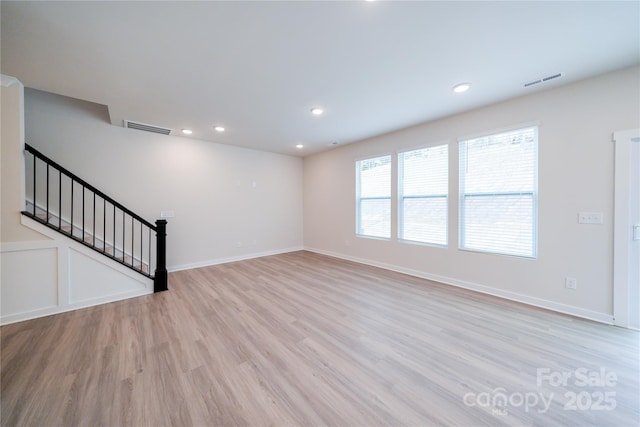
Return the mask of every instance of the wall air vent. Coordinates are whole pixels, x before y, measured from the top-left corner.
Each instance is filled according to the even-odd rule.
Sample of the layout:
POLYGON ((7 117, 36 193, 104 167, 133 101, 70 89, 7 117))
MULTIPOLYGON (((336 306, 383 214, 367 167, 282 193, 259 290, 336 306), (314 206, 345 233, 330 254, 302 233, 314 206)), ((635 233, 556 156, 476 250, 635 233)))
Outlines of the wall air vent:
POLYGON ((157 126, 142 123, 128 120, 124 120, 124 127, 126 128, 139 130, 167 135, 169 135, 172 131, 172 129, 165 128, 157 126))
POLYGON ((563 76, 563 73, 558 73, 556 74, 551 75, 535 80, 534 80, 524 84, 523 87, 529 87, 537 84, 546 82, 563 76))

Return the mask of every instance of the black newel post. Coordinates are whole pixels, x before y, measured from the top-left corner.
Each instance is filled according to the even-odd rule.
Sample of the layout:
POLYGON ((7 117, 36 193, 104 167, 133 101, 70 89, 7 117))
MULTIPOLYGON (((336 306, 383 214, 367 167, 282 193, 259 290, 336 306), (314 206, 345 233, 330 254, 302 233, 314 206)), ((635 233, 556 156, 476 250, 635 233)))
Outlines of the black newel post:
POLYGON ((156 266, 154 282, 154 292, 159 292, 168 290, 168 275, 166 267, 166 228, 167 220, 156 220, 157 234, 157 249, 156 266))

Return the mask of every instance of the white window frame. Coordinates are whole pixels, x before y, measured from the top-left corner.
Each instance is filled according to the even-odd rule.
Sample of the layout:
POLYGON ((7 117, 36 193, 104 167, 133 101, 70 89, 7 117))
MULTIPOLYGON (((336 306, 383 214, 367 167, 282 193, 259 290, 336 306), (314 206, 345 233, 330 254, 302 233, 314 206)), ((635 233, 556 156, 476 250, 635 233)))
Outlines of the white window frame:
POLYGON ((470 137, 460 138, 458 158, 459 162, 459 249, 467 251, 486 253, 507 256, 536 259, 538 255, 538 172, 539 140, 539 124, 528 124, 470 137), (484 193, 465 193, 465 187, 463 154, 462 146, 471 140, 512 132, 523 131, 533 128, 535 133, 535 149, 533 162, 534 174, 534 185, 532 191, 516 191, 484 193), (465 199, 468 197, 513 197, 515 196, 530 196, 532 203, 532 242, 531 253, 527 255, 511 253, 506 250, 502 251, 496 250, 485 250, 466 247, 465 240, 465 199))
POLYGON ((356 160, 355 164, 356 180, 356 236, 361 237, 385 240, 391 240, 391 225, 393 213, 392 214, 391 197, 391 185, 393 177, 393 156, 390 154, 381 154, 383 155, 374 156, 356 160), (365 161, 377 159, 379 158, 389 158, 390 175, 389 182, 389 196, 361 197, 361 175, 360 164, 365 161), (362 200, 388 200, 389 206, 389 228, 387 236, 382 236, 367 234, 365 234, 362 228, 361 213, 362 200))
POLYGON ((448 247, 448 232, 449 220, 448 222, 449 202, 448 192, 450 170, 449 169, 449 144, 444 142, 401 151, 397 153, 398 177, 397 181, 398 187, 398 241, 405 243, 412 243, 443 248, 448 247), (439 147, 446 146, 447 156, 447 174, 446 178, 447 184, 447 192, 444 194, 429 194, 404 196, 404 154, 415 151, 439 147), (404 199, 444 199, 446 211, 445 218, 445 241, 443 244, 421 240, 412 239, 404 237, 404 199))

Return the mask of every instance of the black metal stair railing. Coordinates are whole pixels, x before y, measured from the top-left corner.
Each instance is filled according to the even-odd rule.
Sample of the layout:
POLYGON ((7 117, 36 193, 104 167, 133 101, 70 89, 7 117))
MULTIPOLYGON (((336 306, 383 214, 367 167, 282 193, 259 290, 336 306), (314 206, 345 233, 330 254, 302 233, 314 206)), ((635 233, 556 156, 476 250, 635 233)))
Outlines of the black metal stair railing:
POLYGON ((166 268, 166 220, 157 220, 154 225, 44 155, 29 145, 25 143, 26 206, 22 214, 39 222, 147 277, 154 280, 154 293, 168 289, 168 274, 166 268))

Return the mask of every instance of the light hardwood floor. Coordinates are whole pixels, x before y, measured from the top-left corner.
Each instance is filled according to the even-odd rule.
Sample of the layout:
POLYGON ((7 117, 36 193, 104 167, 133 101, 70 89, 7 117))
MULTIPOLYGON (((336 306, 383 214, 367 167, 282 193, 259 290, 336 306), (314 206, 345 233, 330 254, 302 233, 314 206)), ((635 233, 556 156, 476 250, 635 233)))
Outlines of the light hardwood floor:
POLYGON ((306 252, 298 252, 169 274, 171 291, 1 327, 1 425, 6 426, 143 426, 147 425, 250 426, 318 425, 341 426, 452 425, 467 426, 521 425, 632 426, 639 423, 639 333, 586 321, 388 271, 306 252), (583 375, 592 378, 589 387, 581 384, 583 375), (603 371, 606 382, 596 382, 603 371))

